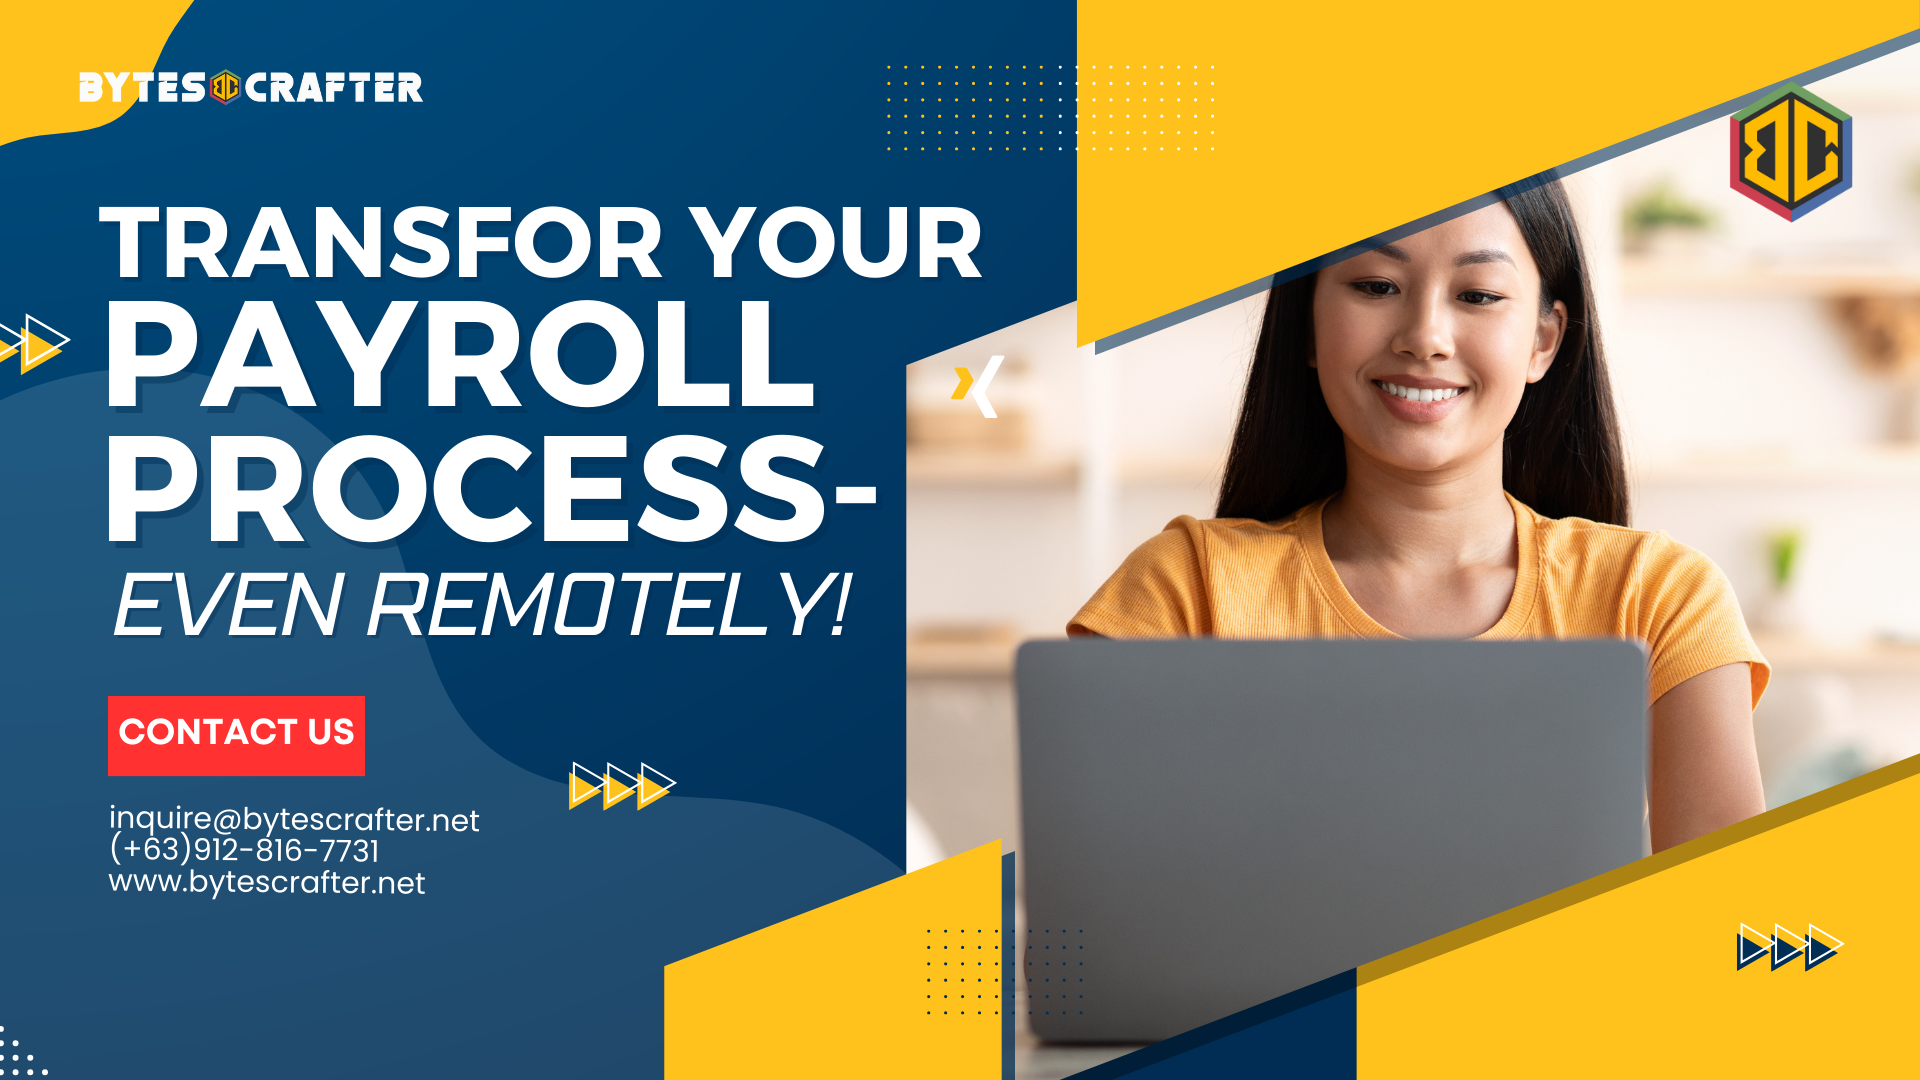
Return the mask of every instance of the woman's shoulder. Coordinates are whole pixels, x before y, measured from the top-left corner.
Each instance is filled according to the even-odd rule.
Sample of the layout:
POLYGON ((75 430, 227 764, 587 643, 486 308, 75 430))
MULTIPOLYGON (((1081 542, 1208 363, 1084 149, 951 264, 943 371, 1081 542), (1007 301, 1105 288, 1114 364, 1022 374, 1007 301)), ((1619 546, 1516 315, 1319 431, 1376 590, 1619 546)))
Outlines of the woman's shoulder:
POLYGON ((1127 563, 1191 565, 1205 580, 1220 572, 1236 574, 1254 566, 1279 570, 1288 560, 1288 556, 1301 552, 1310 532, 1317 530, 1317 521, 1309 518, 1319 505, 1314 504, 1282 519, 1270 521, 1232 517, 1201 519, 1184 514, 1167 523, 1163 531, 1140 546, 1129 558, 1127 563))
POLYGON ((1069 624, 1069 631, 1084 631, 1111 636, 1181 636, 1213 633, 1214 580, 1222 573, 1236 576, 1239 569, 1256 563, 1271 565, 1289 549, 1297 549, 1305 510, 1272 523, 1246 518, 1200 519, 1187 514, 1175 518, 1160 532, 1137 547, 1069 624))
POLYGON ((1181 515, 1168 523, 1166 531, 1184 531, 1190 536, 1236 544, 1267 545, 1299 540, 1308 525, 1308 517, 1320 507, 1321 503, 1314 503, 1278 520, 1266 521, 1252 518, 1230 517, 1197 519, 1189 515, 1181 515))
POLYGON ((1695 674, 1726 663, 1751 663, 1755 701, 1768 680, 1768 668, 1748 632, 1736 595, 1724 573, 1708 556, 1661 531, 1636 529, 1574 517, 1553 519, 1532 514, 1541 565, 1545 617, 1567 632, 1560 636, 1624 636, 1646 641, 1650 654, 1650 688, 1654 699, 1695 674))
POLYGON ((1545 565, 1589 571, 1609 571, 1638 578, 1720 572, 1706 555, 1662 531, 1638 529, 1574 516, 1549 519, 1515 501, 1531 516, 1538 550, 1545 565))
POLYGON ((1300 541, 1305 527, 1305 517, 1313 507, 1307 507, 1285 518, 1273 521, 1229 517, 1204 519, 1182 514, 1167 522, 1162 531, 1141 544, 1128 558, 1128 562, 1157 563, 1181 563, 1206 557, 1210 554, 1284 546, 1300 541))

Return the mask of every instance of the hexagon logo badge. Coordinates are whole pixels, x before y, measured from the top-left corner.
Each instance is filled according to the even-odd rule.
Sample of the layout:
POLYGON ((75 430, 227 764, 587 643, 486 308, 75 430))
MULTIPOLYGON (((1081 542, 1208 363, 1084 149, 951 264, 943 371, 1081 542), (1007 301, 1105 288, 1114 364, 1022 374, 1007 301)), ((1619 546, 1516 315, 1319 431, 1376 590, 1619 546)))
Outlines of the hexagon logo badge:
POLYGON ((208 91, 211 97, 223 104, 229 103, 238 96, 241 86, 239 78, 229 70, 223 70, 208 83, 208 91))
POLYGON ((1852 186, 1852 117, 1796 84, 1784 84, 1730 118, 1730 184, 1735 190, 1791 222, 1800 218, 1852 186))

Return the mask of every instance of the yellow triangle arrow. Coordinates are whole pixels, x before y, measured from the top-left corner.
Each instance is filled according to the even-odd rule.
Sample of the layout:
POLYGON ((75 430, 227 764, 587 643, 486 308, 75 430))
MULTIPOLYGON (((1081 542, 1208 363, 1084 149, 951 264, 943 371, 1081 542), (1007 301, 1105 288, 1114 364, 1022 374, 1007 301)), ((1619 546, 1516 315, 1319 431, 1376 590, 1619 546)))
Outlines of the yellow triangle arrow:
POLYGON ((569 773, 569 809, 576 808, 602 790, 604 783, 591 785, 583 781, 576 773, 569 773))
POLYGON ((25 318, 25 324, 18 334, 24 345, 21 366, 22 374, 30 370, 61 352, 62 347, 69 342, 70 338, 28 314, 25 318), (45 337, 34 331, 44 331, 45 337), (58 339, 49 342, 48 337, 58 339))
POLYGON ((50 359, 61 351, 58 347, 49 345, 35 335, 26 334, 26 350, 22 357, 21 369, 23 373, 50 359))
POLYGON ((642 776, 640 783, 640 806, 643 807, 658 798, 668 793, 668 789, 642 776))
POLYGON ((603 809, 607 808, 627 797, 633 795, 636 789, 620 782, 608 774, 602 787, 603 809))
POLYGON ((964 400, 975 379, 966 367, 955 367, 955 371, 959 378, 959 383, 957 388, 951 396, 951 400, 964 400))

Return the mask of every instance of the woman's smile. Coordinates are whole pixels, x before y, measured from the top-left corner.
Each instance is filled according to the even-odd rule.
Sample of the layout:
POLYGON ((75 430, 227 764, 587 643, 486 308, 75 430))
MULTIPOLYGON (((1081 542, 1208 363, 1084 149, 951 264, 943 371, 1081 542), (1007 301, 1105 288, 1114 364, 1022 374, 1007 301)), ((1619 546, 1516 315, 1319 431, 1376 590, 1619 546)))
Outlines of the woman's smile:
POLYGON ((1391 378, 1371 380, 1390 414, 1401 420, 1425 423, 1438 421, 1455 410, 1461 397, 1469 392, 1469 388, 1430 378, 1396 376, 1391 378))

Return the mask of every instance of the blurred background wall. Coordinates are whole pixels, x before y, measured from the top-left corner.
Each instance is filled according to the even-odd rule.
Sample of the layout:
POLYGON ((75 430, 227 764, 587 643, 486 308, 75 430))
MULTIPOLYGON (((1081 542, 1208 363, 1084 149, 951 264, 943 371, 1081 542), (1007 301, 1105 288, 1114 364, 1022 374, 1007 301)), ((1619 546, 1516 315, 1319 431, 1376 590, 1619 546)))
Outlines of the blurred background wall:
MULTIPOLYGON (((1920 50, 1907 49, 1809 87, 1854 118, 1854 188, 1791 224, 1728 188, 1727 122, 1719 120, 1573 176, 1567 185, 1583 220, 1632 474, 1636 527, 1663 530, 1710 555, 1727 573, 1776 677, 1754 720, 1770 804, 1778 805, 1920 749, 1920 399, 1920 50)), ((1000 837, 1020 848, 1010 658, 1020 639, 1059 636, 1080 603, 1130 550, 1182 512, 1209 517, 1264 297, 1260 295, 1099 355, 1073 346, 1074 309, 1065 307, 908 367, 908 793, 918 818, 911 858, 924 861, 1000 837), (988 421, 970 401, 951 401, 958 366, 979 374, 993 354, 1007 357, 988 394, 1000 416, 988 421)))

